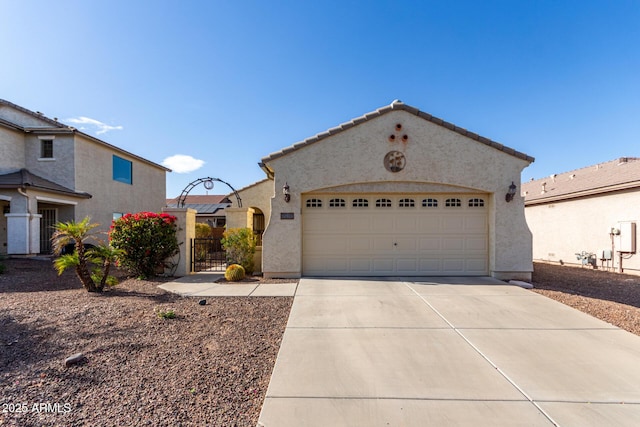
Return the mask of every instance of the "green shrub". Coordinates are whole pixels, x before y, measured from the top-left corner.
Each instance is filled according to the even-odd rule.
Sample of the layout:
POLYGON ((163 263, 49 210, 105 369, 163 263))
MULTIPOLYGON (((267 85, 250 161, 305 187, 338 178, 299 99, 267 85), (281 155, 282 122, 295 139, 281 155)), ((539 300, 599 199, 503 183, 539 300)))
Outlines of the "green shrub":
POLYGON ((165 319, 174 319, 176 316, 175 312, 173 309, 161 310, 163 309, 156 311, 156 315, 160 318, 165 319))
POLYGON ((207 238, 212 236, 212 227, 205 223, 196 223, 195 226, 195 237, 198 238, 207 238))
POLYGON ((245 269, 241 265, 237 264, 233 264, 226 268, 224 277, 227 281, 234 282, 239 281, 245 278, 245 269))
POLYGON ((87 240, 99 241, 93 231, 99 224, 90 222, 90 217, 85 217, 82 221, 78 222, 73 221, 57 223, 51 239, 54 254, 59 255, 66 246, 73 243, 75 251, 71 254, 65 254, 55 259, 54 266, 60 276, 68 268, 75 268, 76 275, 88 292, 102 292, 105 286, 111 286, 117 283, 115 277, 109 275, 110 267, 121 251, 101 243, 88 250, 85 244, 87 240))
POLYGON ((248 275, 253 274, 254 268, 254 257, 256 245, 255 237, 251 229, 247 228, 232 228, 224 232, 221 243, 226 252, 227 262, 230 264, 240 264, 248 275))
POLYGON ((145 278, 154 276, 159 268, 168 267, 164 261, 180 252, 176 234, 177 227, 176 217, 165 213, 140 212, 135 214, 127 214, 118 219, 113 221, 110 232, 110 238, 111 244, 114 248, 122 250, 123 254, 118 257, 120 267, 136 277, 145 278))

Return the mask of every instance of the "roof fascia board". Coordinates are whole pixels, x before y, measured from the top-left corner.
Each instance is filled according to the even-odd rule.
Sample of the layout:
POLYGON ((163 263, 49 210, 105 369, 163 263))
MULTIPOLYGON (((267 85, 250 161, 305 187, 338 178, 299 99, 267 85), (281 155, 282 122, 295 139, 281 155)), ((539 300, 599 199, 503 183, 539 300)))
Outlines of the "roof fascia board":
POLYGON ((102 145, 108 148, 136 159, 142 162, 163 170, 167 172, 171 172, 172 170, 166 167, 134 154, 125 150, 115 146, 97 138, 73 128, 74 133, 86 138, 97 144, 102 145))

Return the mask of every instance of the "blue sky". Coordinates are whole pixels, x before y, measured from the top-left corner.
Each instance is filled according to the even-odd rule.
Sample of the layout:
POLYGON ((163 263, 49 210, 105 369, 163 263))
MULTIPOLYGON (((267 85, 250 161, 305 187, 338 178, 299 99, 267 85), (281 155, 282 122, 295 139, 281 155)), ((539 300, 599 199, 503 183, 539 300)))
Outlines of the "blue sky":
MULTIPOLYGON (((61 120, 103 140, 158 163, 180 154, 194 159, 181 166, 198 169, 178 174, 179 166, 167 176, 167 197, 177 196, 191 181, 208 176, 223 179, 238 189, 265 177, 257 164, 263 156, 398 100, 537 158, 522 174, 523 181, 627 156, 640 156, 640 0, 526 1, 345 1, 138 1, 0 0, 0 98, 61 120)), ((204 194, 206 189, 199 185, 190 194, 204 194)), ((217 186, 211 193, 226 193, 228 188, 217 186)))

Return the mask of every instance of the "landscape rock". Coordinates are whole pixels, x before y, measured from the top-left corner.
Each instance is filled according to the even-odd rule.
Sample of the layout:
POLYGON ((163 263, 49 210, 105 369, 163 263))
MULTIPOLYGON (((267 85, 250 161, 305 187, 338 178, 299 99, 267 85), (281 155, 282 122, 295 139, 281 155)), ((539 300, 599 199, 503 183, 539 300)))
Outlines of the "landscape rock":
POLYGON ((77 353, 65 359, 65 367, 67 367, 81 363, 86 359, 83 353, 77 353))

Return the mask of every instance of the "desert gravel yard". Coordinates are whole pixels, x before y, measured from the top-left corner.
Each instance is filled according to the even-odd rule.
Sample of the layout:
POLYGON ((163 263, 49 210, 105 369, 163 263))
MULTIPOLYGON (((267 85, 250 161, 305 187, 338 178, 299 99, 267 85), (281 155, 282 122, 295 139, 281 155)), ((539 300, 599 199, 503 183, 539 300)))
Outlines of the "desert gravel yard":
MULTIPOLYGON (((3 261, 7 268, 0 276, 0 426, 138 426, 255 426, 266 391, 293 299, 289 297, 207 297, 207 305, 198 305, 198 299, 180 297, 157 288, 163 279, 147 281, 128 279, 101 295, 87 293, 71 272, 58 278, 49 261, 11 259, 3 261), (87 356, 82 364, 64 367, 65 358, 80 352, 87 356), (174 319, 162 319, 157 313, 175 313, 174 319)), ((564 303, 636 334, 640 334, 640 277, 562 266, 535 264, 534 291, 564 303)))
POLYGON ((72 273, 57 277, 49 261, 4 260, 7 270, 0 277, 0 426, 255 426, 277 354, 292 302, 292 297, 208 298, 206 305, 198 305, 199 299, 180 297, 157 288, 160 282, 129 279, 101 295, 87 293, 72 273), (85 363, 64 368, 65 359, 81 351, 86 357, 85 363), (157 312, 175 312, 175 319, 162 319, 157 312))
POLYGON ((533 291, 563 303, 630 332, 640 336, 640 276, 634 275, 620 274, 587 268, 573 267, 539 263, 535 263, 533 278, 534 287, 533 291))

